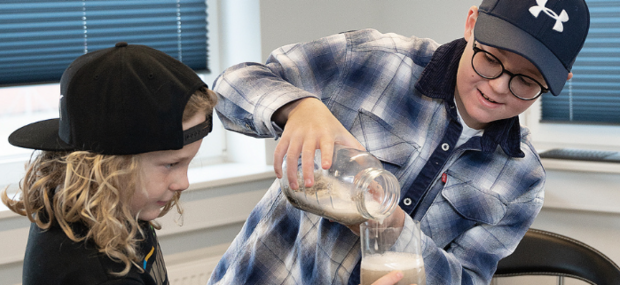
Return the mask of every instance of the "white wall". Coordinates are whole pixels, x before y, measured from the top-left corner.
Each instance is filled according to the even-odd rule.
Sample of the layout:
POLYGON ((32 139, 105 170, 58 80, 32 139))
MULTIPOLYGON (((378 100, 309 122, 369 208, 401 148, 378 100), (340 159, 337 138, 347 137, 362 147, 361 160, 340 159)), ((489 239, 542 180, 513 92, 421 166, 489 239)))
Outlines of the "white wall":
POLYGON ((367 28, 374 28, 385 33, 392 32, 404 35, 414 35, 420 37, 430 37, 440 43, 444 43, 463 36, 465 21, 469 7, 480 4, 480 0, 315 0, 311 1, 297 0, 264 0, 260 2, 262 51, 263 59, 267 58, 268 54, 277 47, 291 43, 314 40, 321 37, 346 31, 367 28))

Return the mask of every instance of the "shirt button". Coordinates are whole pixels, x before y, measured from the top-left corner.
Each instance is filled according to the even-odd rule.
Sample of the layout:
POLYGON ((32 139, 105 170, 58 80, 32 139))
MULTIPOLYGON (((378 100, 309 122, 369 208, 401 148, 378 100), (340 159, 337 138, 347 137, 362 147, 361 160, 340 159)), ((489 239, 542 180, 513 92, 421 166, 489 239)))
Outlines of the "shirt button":
POLYGON ((411 205, 412 201, 410 198, 405 198, 403 201, 403 203, 407 206, 411 205))
POLYGON ((448 143, 443 143, 441 146, 441 147, 443 151, 447 151, 451 148, 450 147, 448 143))

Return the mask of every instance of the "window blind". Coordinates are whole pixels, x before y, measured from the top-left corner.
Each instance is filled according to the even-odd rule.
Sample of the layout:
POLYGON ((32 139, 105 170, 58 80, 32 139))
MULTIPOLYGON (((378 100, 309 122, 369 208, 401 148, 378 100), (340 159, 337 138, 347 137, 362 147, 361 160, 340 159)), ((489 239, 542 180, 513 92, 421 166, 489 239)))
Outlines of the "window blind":
POLYGON ((117 42, 124 41, 129 43, 146 45, 162 51, 181 61, 195 70, 208 70, 207 45, 206 0, 64 0, 50 1, 12 0, 0 2, 0 85, 19 84, 58 81, 66 67, 76 58, 85 53, 114 46, 117 42))
POLYGON ((557 122, 607 124, 620 124, 620 0, 586 0, 591 16, 591 21, 589 33, 583 48, 573 66, 573 79, 567 82, 560 96, 542 95, 542 122, 557 122))

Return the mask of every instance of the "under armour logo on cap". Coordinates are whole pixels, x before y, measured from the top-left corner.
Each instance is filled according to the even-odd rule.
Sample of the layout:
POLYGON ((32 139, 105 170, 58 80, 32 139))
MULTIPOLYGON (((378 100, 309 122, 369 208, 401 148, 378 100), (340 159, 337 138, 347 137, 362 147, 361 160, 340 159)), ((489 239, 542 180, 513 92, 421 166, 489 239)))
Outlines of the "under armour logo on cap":
POLYGON ((563 9, 559 15, 551 9, 546 7, 547 0, 536 0, 538 6, 532 6, 529 10, 532 15, 537 18, 539 14, 543 11, 551 18, 556 20, 554 27, 553 25, 553 30, 560 32, 563 32, 563 23, 568 21, 569 17, 566 11, 563 9))

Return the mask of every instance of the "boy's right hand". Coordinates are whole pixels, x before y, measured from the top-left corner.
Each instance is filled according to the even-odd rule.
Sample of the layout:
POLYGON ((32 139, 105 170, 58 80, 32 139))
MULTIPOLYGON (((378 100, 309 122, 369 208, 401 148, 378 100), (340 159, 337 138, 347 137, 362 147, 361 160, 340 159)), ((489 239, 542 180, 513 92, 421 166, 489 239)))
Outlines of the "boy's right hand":
POLYGON ((297 174, 297 167, 287 167, 287 174, 282 174, 282 166, 283 158, 286 154, 287 165, 292 166, 297 165, 297 161, 301 154, 303 175, 305 187, 311 187, 314 183, 314 156, 316 148, 321 150, 321 165, 323 169, 331 168, 334 143, 363 150, 365 149, 336 118, 324 104, 316 98, 310 97, 292 102, 282 107, 274 113, 273 120, 284 128, 282 135, 274 151, 274 168, 277 178, 287 175, 291 189, 298 189, 297 174))

